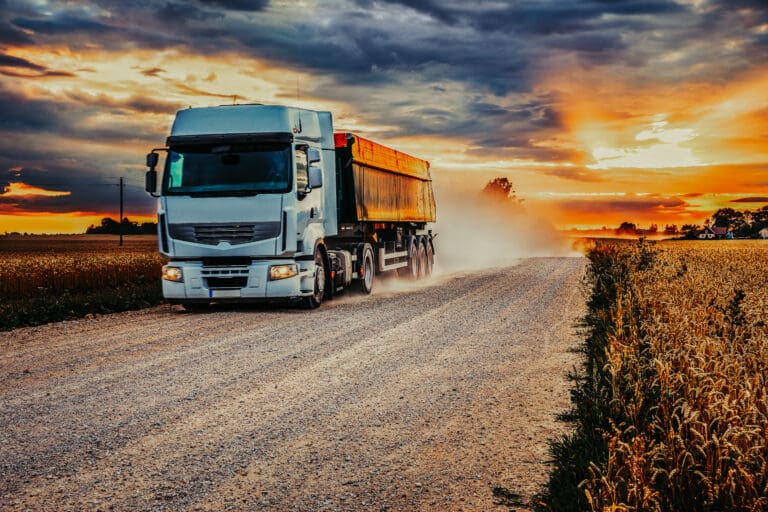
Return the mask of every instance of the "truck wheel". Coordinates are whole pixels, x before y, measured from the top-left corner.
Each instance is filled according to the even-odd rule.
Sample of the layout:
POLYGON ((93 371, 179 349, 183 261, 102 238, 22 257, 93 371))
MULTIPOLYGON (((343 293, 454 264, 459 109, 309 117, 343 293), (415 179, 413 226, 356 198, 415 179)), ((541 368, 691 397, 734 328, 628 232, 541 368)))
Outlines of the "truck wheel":
POLYGON ((326 274, 323 256, 319 248, 315 248, 314 261, 316 266, 315 273, 313 294, 304 298, 304 306, 308 309, 314 309, 320 306, 323 300, 325 294, 326 280, 326 274))
POLYGON ((409 236, 406 243, 407 259, 408 266, 398 270, 399 276, 406 277, 409 279, 414 280, 418 279, 419 275, 418 250, 415 237, 409 236))
POLYGON ((423 239, 419 237, 416 244, 417 246, 417 278, 421 279, 427 276, 427 261, 426 250, 425 245, 423 239))
POLYGON ((425 276, 429 277, 432 275, 434 267, 434 250, 431 242, 428 237, 424 237, 424 242, 426 254, 426 272, 425 276))
POLYGON ((363 271, 363 275, 359 282, 360 282, 359 287, 360 291, 365 294, 369 294, 372 292, 375 270, 373 250, 370 244, 365 244, 362 251, 360 267, 363 271))
POLYGON ((190 312, 194 312, 207 310, 209 307, 209 303, 193 302, 183 302, 182 305, 185 311, 190 312))

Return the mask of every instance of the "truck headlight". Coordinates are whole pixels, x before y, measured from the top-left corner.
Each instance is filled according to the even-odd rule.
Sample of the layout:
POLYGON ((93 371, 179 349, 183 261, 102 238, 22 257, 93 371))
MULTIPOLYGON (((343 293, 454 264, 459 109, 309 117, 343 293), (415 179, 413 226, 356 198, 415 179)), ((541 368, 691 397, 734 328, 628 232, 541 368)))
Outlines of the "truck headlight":
POLYGON ((292 277, 298 275, 298 265, 294 264, 287 264, 283 265, 278 265, 270 266, 269 273, 270 280, 278 280, 292 277))
POLYGON ((162 279, 175 282, 183 282, 183 271, 181 267, 171 266, 167 265, 163 267, 162 275, 162 279))

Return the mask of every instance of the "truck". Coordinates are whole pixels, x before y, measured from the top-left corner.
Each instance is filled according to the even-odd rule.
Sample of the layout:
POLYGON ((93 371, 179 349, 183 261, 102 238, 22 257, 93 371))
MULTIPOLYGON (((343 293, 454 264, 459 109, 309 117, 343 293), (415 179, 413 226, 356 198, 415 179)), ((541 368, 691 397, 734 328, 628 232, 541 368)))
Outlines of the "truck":
POLYGON ((162 270, 162 288, 165 301, 192 309, 216 302, 242 302, 280 299, 297 302, 311 309, 349 287, 370 295, 377 274, 394 273, 415 280, 431 275, 435 259, 434 235, 428 225, 437 219, 429 162, 349 132, 334 132, 331 113, 278 105, 242 104, 185 109, 178 111, 165 145, 147 153, 146 191, 158 200, 158 242, 160 253, 169 260, 162 270))

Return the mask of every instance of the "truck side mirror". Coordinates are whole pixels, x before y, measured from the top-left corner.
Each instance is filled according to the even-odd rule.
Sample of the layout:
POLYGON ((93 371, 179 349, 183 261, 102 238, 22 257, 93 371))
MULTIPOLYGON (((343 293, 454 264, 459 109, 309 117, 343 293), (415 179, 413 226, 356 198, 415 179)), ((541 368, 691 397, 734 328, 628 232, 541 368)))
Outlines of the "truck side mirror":
POLYGON ((308 158, 308 164, 310 165, 314 163, 317 163, 321 161, 320 152, 320 151, 314 148, 308 148, 307 154, 308 158))
POLYGON ((155 169, 158 163, 159 159, 159 155, 153 151, 146 155, 146 164, 149 169, 145 176, 145 190, 149 193, 153 195, 156 191, 157 185, 157 172, 155 169))
POLYGON ((316 165, 310 165, 308 169, 308 185, 310 189, 313 189, 322 187, 323 181, 322 168, 316 165))
POLYGON ((148 193, 153 194, 156 192, 157 186, 157 171, 153 168, 146 172, 145 179, 145 189, 148 193))

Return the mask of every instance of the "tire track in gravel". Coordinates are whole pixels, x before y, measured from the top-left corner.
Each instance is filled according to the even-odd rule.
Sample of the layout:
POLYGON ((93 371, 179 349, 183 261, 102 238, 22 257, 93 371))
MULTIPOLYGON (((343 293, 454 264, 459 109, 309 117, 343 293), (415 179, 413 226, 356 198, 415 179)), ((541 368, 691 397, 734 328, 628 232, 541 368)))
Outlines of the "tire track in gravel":
POLYGON ((512 428, 537 434, 527 440, 540 486, 546 442, 541 434, 558 430, 551 417, 568 403, 563 374, 572 365, 573 323, 583 305, 579 284, 585 262, 575 258, 527 259, 515 267, 464 275, 401 294, 393 293, 333 301, 312 312, 272 308, 176 315, 167 307, 1 334, 0 438, 0 509, 62 510, 100 509, 127 510, 223 509, 272 510, 448 509, 483 510, 493 505, 487 479, 516 483, 516 475, 504 476, 509 455, 521 449, 507 446, 504 427, 497 419, 511 416, 498 394, 513 402, 533 391, 543 403, 520 402, 519 408, 544 423, 512 428), (555 374, 542 375, 543 361, 554 361, 555 374), (474 432, 491 427, 494 433, 480 440, 474 432), (494 446, 499 456, 488 456, 480 446, 494 446))

